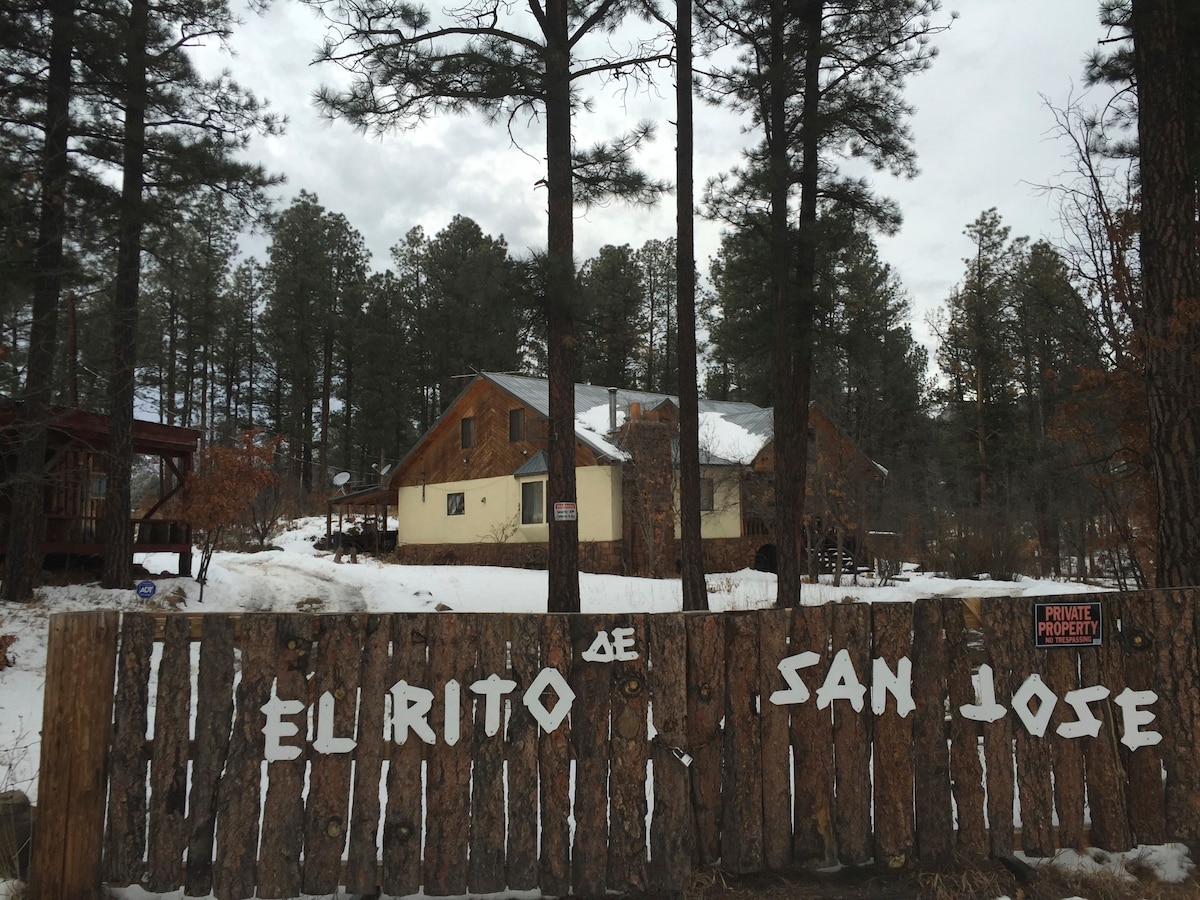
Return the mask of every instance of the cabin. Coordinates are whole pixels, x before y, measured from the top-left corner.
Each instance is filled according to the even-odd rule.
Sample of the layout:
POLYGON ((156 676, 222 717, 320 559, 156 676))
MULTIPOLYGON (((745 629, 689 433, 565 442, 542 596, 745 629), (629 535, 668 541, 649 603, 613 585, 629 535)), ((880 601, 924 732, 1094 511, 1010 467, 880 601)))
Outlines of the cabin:
MULTIPOLYGON (((396 555, 403 562, 545 567, 555 499, 547 495, 548 382, 543 378, 480 372, 392 472, 386 484, 397 509, 396 555)), ((575 457, 581 570, 600 573, 666 576, 678 572, 678 398, 663 394, 576 384, 575 457)), ((700 400, 701 524, 706 570, 729 571, 750 567, 773 568, 773 411, 745 402, 700 400)), ((865 456, 815 404, 810 408, 809 529, 811 540, 853 550, 870 523, 865 520, 872 490, 887 472, 865 456), (817 509, 826 496, 839 502, 838 510, 817 509)))
MULTIPOLYGON (((104 556, 103 518, 107 483, 110 427, 108 416, 76 409, 55 409, 47 435, 45 504, 46 526, 43 550, 50 565, 91 557, 104 556)), ((170 501, 178 495, 194 466, 200 431, 136 419, 133 424, 133 452, 158 469, 156 495, 142 498, 137 512, 130 517, 134 535, 133 553, 178 553, 178 575, 191 575, 192 535, 188 523, 169 515, 170 501)), ((0 407, 0 557, 5 552, 11 527, 11 499, 6 486, 17 462, 19 439, 16 429, 18 409, 13 403, 0 407)))

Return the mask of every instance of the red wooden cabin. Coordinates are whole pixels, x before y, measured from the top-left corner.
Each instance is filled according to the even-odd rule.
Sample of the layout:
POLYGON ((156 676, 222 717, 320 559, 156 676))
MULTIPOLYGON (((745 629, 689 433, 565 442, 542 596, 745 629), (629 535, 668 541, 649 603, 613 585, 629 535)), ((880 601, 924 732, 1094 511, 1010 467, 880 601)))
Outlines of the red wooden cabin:
MULTIPOLYGON (((77 409, 56 409, 47 435, 45 509, 47 524, 43 550, 48 557, 92 557, 104 555, 104 538, 102 525, 108 467, 109 417, 77 409)), ((200 434, 198 430, 137 420, 133 424, 133 453, 156 460, 161 472, 159 496, 130 517, 134 533, 133 553, 166 552, 179 554, 179 575, 191 574, 192 534, 188 523, 163 515, 166 503, 178 494, 193 468, 200 434)), ((10 527, 10 500, 3 486, 16 465, 18 436, 15 431, 16 408, 12 405, 0 406, 0 557, 5 552, 10 527)))

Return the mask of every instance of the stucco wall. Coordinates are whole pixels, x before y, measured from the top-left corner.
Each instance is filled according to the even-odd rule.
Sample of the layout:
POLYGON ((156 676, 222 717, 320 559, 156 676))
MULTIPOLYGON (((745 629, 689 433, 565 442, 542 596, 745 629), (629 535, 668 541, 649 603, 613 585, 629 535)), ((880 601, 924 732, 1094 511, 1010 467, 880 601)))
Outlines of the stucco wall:
MULTIPOLYGON (((702 469, 702 477, 714 479, 714 495, 713 510, 701 512, 701 535, 703 539, 732 538, 741 538, 741 517, 739 469, 702 469)), ((680 530, 677 521, 675 533, 676 538, 680 538, 680 530)), ((679 509, 679 497, 676 491, 676 509, 679 509)))
MULTIPOLYGON (((521 481, 546 481, 544 476, 519 480, 511 476, 496 477, 399 488, 398 497, 398 543, 410 544, 542 543, 549 540, 548 524, 521 525, 520 521, 521 481), (447 495, 463 493, 463 515, 447 515, 447 495)), ((618 467, 589 466, 577 469, 577 501, 579 513, 579 537, 581 541, 620 541, 621 501, 618 467)), ((546 518, 553 517, 553 498, 545 496, 546 518)))

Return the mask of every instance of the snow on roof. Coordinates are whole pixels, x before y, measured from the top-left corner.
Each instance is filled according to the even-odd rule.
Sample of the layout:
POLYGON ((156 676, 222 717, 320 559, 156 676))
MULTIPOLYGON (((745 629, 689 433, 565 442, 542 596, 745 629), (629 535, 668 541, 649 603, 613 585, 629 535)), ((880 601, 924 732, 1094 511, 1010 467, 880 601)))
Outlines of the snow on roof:
POLYGON ((719 412, 701 412, 699 416, 699 441, 702 452, 709 456, 713 464, 719 464, 720 459, 735 464, 747 465, 751 463, 763 447, 770 439, 771 434, 750 431, 731 417, 727 417, 719 412))
MULTIPOLYGON (((707 465, 749 464, 771 437, 771 411, 748 402, 699 400, 701 460, 707 465)), ((575 388, 576 406, 576 437, 604 458, 625 461, 629 456, 616 443, 612 427, 609 389, 604 386, 577 384, 575 388)), ((548 383, 546 379, 500 373, 481 373, 484 377, 520 399, 541 415, 548 415, 548 383)), ((616 428, 620 428, 626 420, 631 403, 637 403, 650 411, 667 401, 678 406, 678 398, 671 395, 642 391, 618 389, 616 393, 616 428)))
MULTIPOLYGON (((628 454, 619 448, 614 441, 608 438, 610 420, 608 403, 576 412, 576 436, 585 443, 597 450, 604 456, 611 459, 622 460, 628 459, 628 454)), ((618 427, 624 420, 624 413, 618 411, 618 427)))
MULTIPOLYGON (((576 422, 577 426, 598 434, 603 434, 608 431, 610 423, 610 413, 608 405, 604 404, 576 412, 576 422)), ((617 420, 616 424, 618 428, 623 424, 626 417, 626 411, 618 409, 616 416, 617 420)))

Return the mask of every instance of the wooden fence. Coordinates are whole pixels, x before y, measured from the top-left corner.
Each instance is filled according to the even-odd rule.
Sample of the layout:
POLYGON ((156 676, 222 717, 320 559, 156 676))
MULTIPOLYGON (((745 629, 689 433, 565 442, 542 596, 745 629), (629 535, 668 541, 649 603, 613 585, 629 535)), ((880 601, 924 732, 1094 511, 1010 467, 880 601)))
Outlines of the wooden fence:
POLYGON ((696 864, 747 872, 816 863, 946 866, 954 860, 1086 844, 1114 850, 1200 835, 1200 712, 1194 591, 1100 595, 1105 631, 1100 647, 1034 649, 1032 599, 985 599, 978 629, 966 627, 961 600, 842 605, 724 614, 590 615, 427 614, 359 615, 174 615, 71 613, 51 617, 38 822, 30 887, 37 898, 90 896, 101 882, 228 899, 330 893, 342 884, 352 893, 455 895, 535 888, 552 895, 684 889, 696 864))

